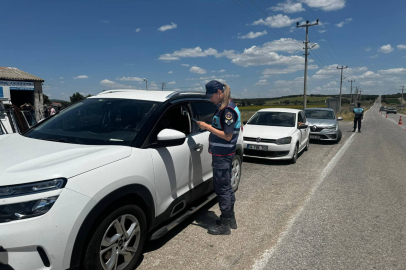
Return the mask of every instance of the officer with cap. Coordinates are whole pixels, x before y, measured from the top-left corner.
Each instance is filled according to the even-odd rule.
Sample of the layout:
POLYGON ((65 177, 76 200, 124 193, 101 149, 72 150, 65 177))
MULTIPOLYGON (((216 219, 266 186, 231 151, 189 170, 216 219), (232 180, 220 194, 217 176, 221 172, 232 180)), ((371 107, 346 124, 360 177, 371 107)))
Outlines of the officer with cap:
POLYGON ((357 128, 357 123, 358 125, 358 131, 361 132, 361 121, 363 118, 364 109, 361 107, 361 103, 357 102, 358 107, 353 109, 354 117, 354 123, 353 132, 355 132, 357 128))
POLYGON ((220 219, 216 221, 216 225, 208 228, 208 233, 214 235, 228 235, 232 233, 230 229, 236 229, 237 227, 234 210, 235 196, 231 184, 231 177, 232 163, 236 150, 236 145, 240 131, 241 124, 241 120, 239 109, 232 100, 229 86, 218 81, 213 80, 206 84, 206 98, 208 99, 218 107, 212 121, 212 125, 199 121, 197 123, 202 130, 207 130, 211 133, 209 137, 209 151, 212 156, 213 180, 214 190, 218 197, 219 205, 221 212, 220 219))

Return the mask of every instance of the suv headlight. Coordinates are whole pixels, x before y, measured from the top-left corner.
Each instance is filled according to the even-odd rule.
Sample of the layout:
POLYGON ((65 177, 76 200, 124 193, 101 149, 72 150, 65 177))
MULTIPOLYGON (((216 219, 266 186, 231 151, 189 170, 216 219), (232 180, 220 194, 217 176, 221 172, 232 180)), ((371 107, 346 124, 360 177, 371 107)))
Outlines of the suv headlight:
MULTIPOLYGON (((57 200, 58 196, 52 196, 35 200, 18 203, 4 205, 0 205, 0 223, 29 218, 39 216, 44 214, 48 212, 57 200)), ((46 181, 32 183, 20 185, 16 185, 0 187, 0 199, 3 198, 21 196, 28 195, 60 189, 62 189, 66 184, 66 179, 55 179, 46 181)))
POLYGON ((55 180, 50 180, 25 184, 17 185, 13 185, 0 187, 0 199, 10 197, 29 195, 37 193, 50 191, 60 189, 64 187, 66 183, 66 179, 53 179, 55 180))
POLYGON ((276 144, 290 144, 292 139, 292 137, 284 137, 286 138, 281 138, 276 140, 276 144))
POLYGON ((331 126, 328 126, 323 129, 326 129, 332 130, 336 129, 337 126, 335 125, 331 126))

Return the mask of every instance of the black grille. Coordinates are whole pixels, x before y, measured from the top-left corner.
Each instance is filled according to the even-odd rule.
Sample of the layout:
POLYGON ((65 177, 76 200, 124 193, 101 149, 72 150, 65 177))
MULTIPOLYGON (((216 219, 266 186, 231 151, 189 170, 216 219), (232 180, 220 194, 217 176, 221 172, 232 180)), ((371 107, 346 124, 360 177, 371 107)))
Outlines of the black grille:
POLYGON ((289 151, 264 151, 249 149, 244 149, 244 154, 246 155, 262 157, 281 157, 285 156, 289 154, 289 151))
POLYGON ((325 128, 320 127, 316 127, 316 128, 315 130, 312 126, 310 129, 311 132, 319 132, 323 130, 325 128))
MULTIPOLYGON (((276 143, 276 140, 274 139, 265 139, 261 138, 260 142, 269 143, 276 143)), ((251 141, 256 142, 257 140, 257 138, 247 137, 243 137, 243 140, 246 141, 251 141)))

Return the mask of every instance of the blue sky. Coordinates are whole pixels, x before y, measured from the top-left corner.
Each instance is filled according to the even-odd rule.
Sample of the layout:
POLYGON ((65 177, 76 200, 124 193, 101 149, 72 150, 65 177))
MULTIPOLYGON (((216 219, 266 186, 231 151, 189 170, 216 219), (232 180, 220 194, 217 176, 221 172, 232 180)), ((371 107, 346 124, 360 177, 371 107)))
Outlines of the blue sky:
POLYGON ((343 93, 350 93, 349 79, 356 80, 354 84, 370 94, 398 93, 401 85, 406 84, 406 37, 404 33, 406 1, 350 0, 233 0, 111 1, 15 1, 3 0, 2 5, 0 55, 0 66, 15 67, 45 79, 44 92, 52 98, 68 100, 70 95, 75 92, 93 95, 107 89, 127 88, 144 89, 145 83, 142 78, 148 79, 148 89, 161 89, 161 82, 166 82, 166 89, 192 90, 203 91, 205 83, 214 78, 225 81, 230 85, 234 97, 271 97, 303 93, 303 42, 305 35, 304 28, 295 28, 296 22, 320 20, 321 25, 309 27, 309 41, 317 44, 310 52, 308 94, 338 94, 340 74, 337 65, 349 66, 344 72, 343 93))

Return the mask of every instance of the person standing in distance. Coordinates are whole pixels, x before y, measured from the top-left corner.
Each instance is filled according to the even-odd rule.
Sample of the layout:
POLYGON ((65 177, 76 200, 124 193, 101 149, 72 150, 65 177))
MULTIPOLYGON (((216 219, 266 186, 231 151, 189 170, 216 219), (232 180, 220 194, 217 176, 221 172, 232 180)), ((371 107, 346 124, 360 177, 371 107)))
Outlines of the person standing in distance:
POLYGON ((358 125, 358 131, 361 132, 361 121, 363 118, 364 109, 361 107, 361 103, 357 102, 358 107, 353 109, 354 117, 354 125, 353 132, 355 132, 357 128, 357 123, 358 125))
POLYGON ((232 161, 236 152, 236 145, 240 131, 241 123, 240 118, 240 113, 238 108, 230 97, 231 93, 229 85, 213 80, 206 84, 206 98, 216 105, 217 109, 213 118, 211 125, 201 121, 196 122, 202 130, 207 130, 210 132, 209 141, 209 152, 212 156, 213 178, 213 182, 214 190, 218 197, 219 205, 221 212, 220 220, 216 220, 216 225, 208 228, 208 233, 214 235, 227 235, 231 234, 230 227, 235 230, 237 227, 234 211, 235 197, 231 184, 231 179, 232 161))

